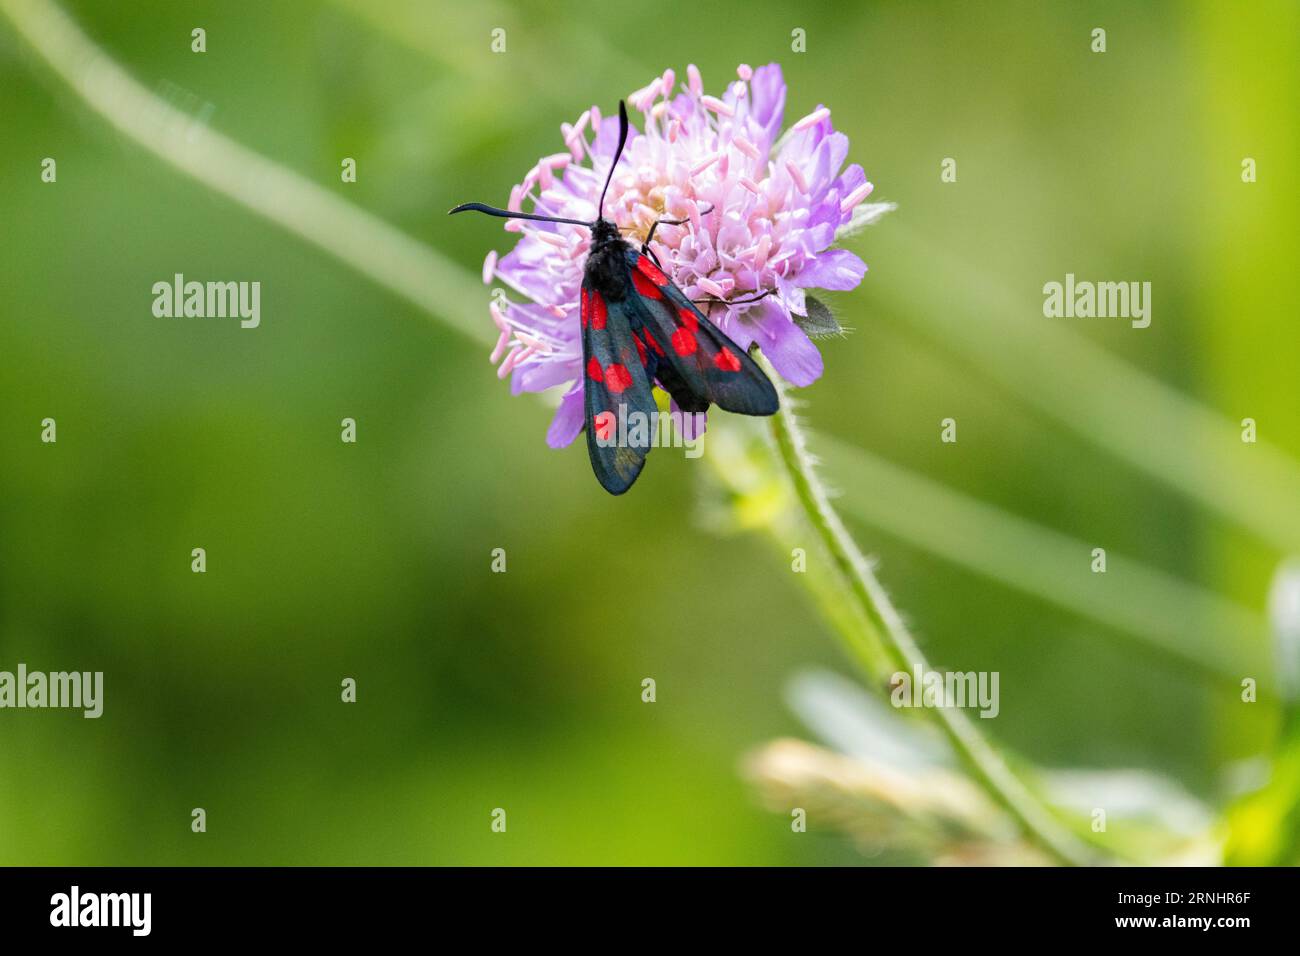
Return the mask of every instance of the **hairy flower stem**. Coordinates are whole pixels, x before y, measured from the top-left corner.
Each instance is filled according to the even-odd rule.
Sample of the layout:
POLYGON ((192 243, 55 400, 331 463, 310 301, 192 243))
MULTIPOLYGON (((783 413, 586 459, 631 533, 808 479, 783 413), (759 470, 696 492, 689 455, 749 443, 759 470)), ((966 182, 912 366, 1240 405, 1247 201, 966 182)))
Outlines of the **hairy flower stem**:
MULTIPOLYGON (((805 517, 834 561, 846 597, 858 608, 871 632, 865 636, 841 630, 850 654, 873 677, 879 677, 877 655, 867 653, 867 648, 881 647, 894 669, 909 672, 928 669, 924 656, 866 560, 829 501, 829 496, 818 478, 802 431, 791 409, 787 389, 765 358, 759 360, 778 389, 782 407, 770 420, 776 451, 805 517)), ((1084 865, 1096 862, 1095 853, 1065 829, 1027 788, 962 710, 949 707, 929 709, 976 781, 1016 819, 1029 838, 1063 865, 1084 865)))

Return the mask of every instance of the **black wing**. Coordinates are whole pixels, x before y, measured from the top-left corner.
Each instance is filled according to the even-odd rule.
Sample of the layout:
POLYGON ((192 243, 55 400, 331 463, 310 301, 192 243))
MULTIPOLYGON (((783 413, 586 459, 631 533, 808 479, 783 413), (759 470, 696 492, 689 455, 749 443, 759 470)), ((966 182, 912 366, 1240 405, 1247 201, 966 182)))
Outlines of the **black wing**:
POLYGON ((630 297, 618 303, 610 303, 584 280, 581 297, 585 423, 589 456, 595 475, 606 490, 615 496, 627 491, 639 475, 654 438, 657 410, 653 396, 654 362, 639 336, 641 321, 630 297))
POLYGON ((772 415, 778 410, 778 395, 768 378, 747 353, 721 332, 647 256, 630 249, 627 255, 636 296, 643 341, 657 359, 657 378, 685 412, 705 411, 711 402, 728 411, 750 415, 772 415))

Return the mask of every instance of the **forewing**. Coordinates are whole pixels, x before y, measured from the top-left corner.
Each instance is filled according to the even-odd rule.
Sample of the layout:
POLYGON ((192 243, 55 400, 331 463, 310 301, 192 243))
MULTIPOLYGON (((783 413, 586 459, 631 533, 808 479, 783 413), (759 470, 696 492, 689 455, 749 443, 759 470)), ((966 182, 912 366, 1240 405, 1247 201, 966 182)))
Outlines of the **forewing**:
POLYGON ((589 456, 595 475, 606 490, 616 495, 624 493, 638 477, 652 442, 656 410, 652 389, 654 369, 637 332, 641 321, 630 298, 613 304, 584 282, 581 293, 585 422, 589 456))
POLYGON ((641 324, 642 342, 657 358, 657 377, 684 411, 704 411, 710 402, 725 410, 748 415, 771 415, 778 409, 778 399, 772 383, 747 353, 716 327, 648 257, 631 250, 628 254, 641 324))

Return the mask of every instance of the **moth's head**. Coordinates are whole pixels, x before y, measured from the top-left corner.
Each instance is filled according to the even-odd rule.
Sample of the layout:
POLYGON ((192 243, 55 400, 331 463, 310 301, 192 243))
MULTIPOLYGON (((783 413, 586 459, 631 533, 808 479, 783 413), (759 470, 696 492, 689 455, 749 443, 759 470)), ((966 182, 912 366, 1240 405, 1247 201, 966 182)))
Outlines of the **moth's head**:
POLYGON ((617 226, 610 220, 600 217, 591 225, 592 233, 591 242, 593 246, 600 246, 621 239, 621 234, 617 226))

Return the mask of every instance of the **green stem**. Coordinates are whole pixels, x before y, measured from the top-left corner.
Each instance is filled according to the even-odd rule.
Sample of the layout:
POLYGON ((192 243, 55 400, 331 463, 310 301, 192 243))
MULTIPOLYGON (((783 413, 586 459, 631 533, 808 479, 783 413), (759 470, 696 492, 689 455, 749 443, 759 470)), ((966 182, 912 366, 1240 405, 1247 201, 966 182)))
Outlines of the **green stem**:
MULTIPOLYGON (((781 408, 770 420, 777 453, 805 516, 831 556, 847 590, 872 633, 845 640, 849 650, 860 665, 875 677, 878 660, 867 648, 882 647, 895 670, 910 672, 929 669, 927 662, 902 619, 832 505, 818 477, 802 431, 791 410, 787 390, 767 361, 759 356, 780 394, 781 408)), ((931 710, 954 749, 983 788, 1018 821, 1028 837, 1056 860, 1066 865, 1084 865, 1095 862, 1095 854, 1061 825, 1021 781, 961 709, 944 707, 931 710)))

